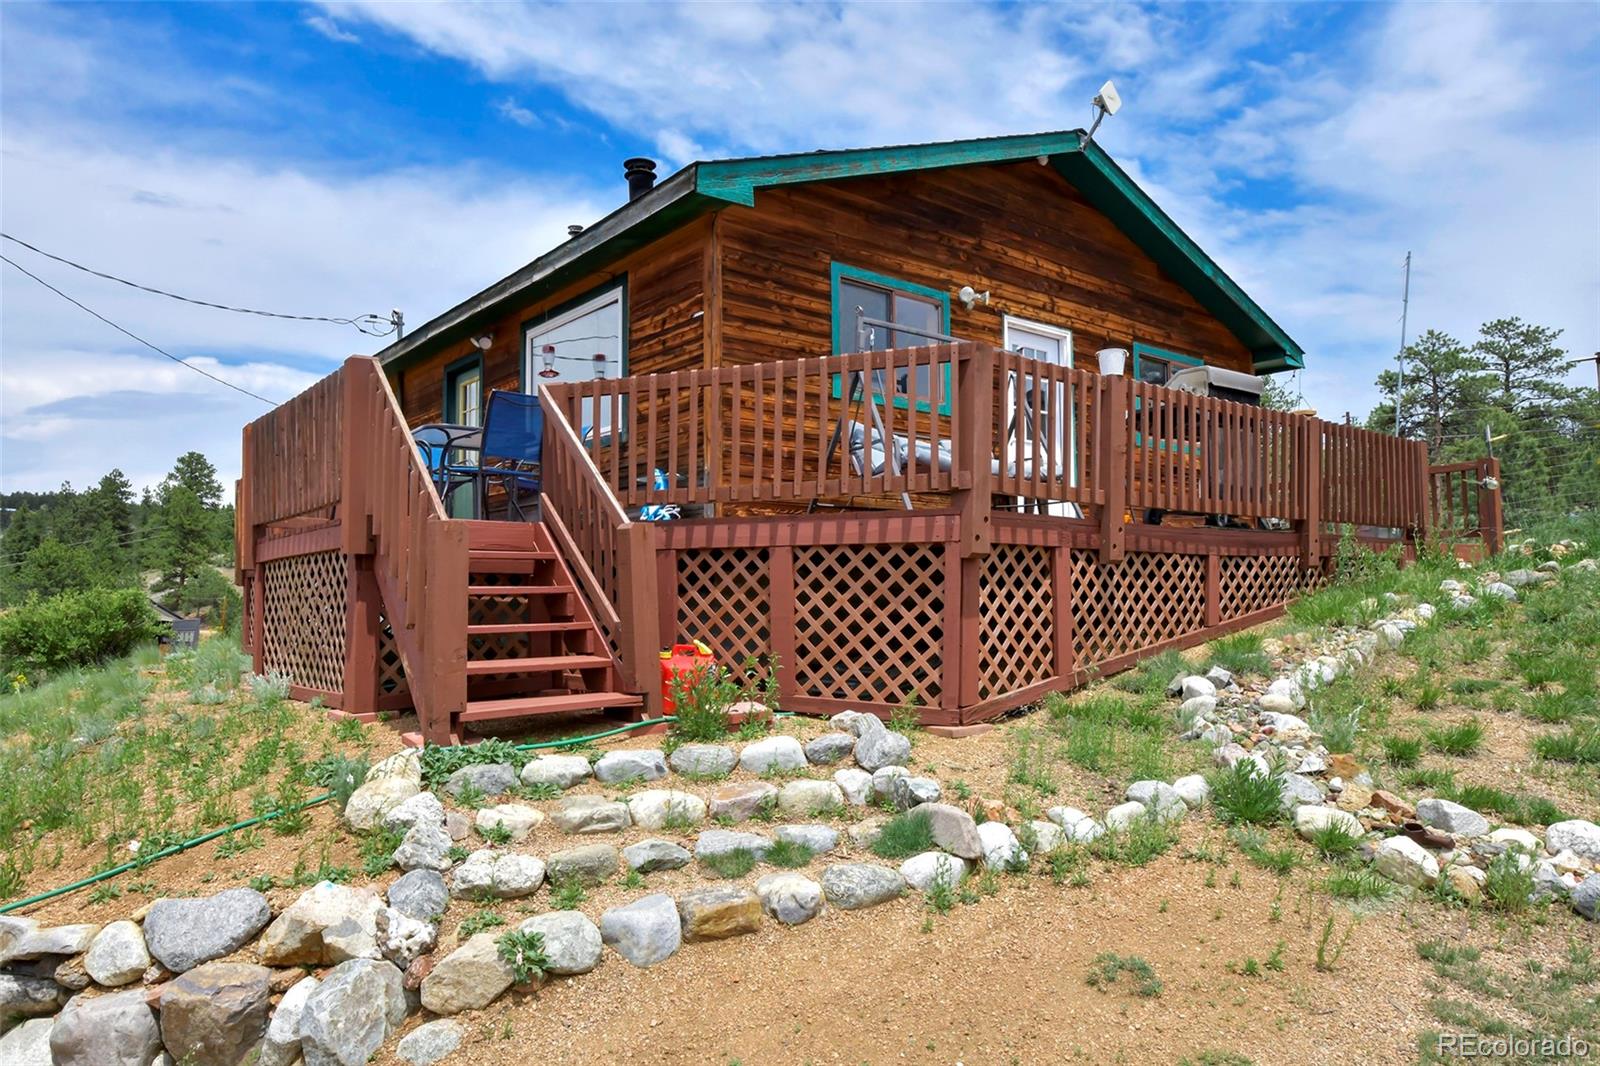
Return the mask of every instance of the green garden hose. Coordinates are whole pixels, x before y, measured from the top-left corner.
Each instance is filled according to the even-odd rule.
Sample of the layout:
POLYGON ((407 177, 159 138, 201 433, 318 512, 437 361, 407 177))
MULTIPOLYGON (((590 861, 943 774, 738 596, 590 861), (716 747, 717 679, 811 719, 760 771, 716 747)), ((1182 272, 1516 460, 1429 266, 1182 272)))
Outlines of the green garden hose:
MULTIPOLYGON (((239 830, 269 822, 288 813, 296 813, 326 802, 333 798, 333 793, 325 793, 287 811, 277 811, 247 819, 170 846, 149 856, 143 856, 118 866, 51 890, 0 906, 0 915, 57 897, 135 869, 143 868, 160 859, 176 854, 239 830)), ((675 716, 665 716, 626 724, 600 733, 558 740, 516 745, 516 750, 527 751, 573 746, 622 734, 644 727, 667 723, 675 720, 675 716)), ((777 712, 774 717, 790 717, 789 712, 777 712)))

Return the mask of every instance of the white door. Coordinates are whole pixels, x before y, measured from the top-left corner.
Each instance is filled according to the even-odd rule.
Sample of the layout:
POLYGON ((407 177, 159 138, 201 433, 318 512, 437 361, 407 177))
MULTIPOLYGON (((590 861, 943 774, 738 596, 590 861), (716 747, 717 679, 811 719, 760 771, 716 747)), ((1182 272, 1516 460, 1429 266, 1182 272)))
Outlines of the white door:
MULTIPOLYGON (((1034 441, 1039 440, 1042 460, 1050 470, 1065 464, 1072 484, 1077 485, 1074 418, 1069 390, 1059 386, 1043 389, 1030 382, 1019 394, 1019 383, 1012 374, 1007 391, 1007 454, 1016 455, 1019 441, 1022 455, 1032 455, 1034 441)), ((1004 319, 1003 347, 1040 361, 1068 367, 1073 365, 1071 333, 1067 330, 1007 315, 1004 319)), ((1065 517, 1081 517, 1081 510, 1073 503, 1052 501, 1036 505, 1044 513, 1065 517)), ((1019 510, 1027 502, 1018 499, 1019 510)))

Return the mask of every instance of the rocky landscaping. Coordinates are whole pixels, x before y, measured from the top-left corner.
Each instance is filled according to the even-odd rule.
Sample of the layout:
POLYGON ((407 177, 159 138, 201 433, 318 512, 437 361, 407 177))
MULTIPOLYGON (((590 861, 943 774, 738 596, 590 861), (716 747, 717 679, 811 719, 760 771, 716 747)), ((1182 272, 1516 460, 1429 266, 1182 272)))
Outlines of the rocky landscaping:
MULTIPOLYGON (((294 875, 254 873, 242 887, 214 885, 210 868, 172 893, 140 888, 148 903, 103 894, 82 914, 65 902, 0 917, 0 1063, 12 1064, 232 1063, 511 1062, 497 1042, 601 999, 622 1013, 621 990, 670 987, 648 981, 659 968, 684 981, 745 965, 766 984, 830 979, 780 962, 792 941, 810 955, 888 936, 904 951, 944 951, 939 922, 964 929, 964 906, 1011 922, 1052 924, 1074 892, 1086 890, 1103 916, 1143 898, 1151 909, 1129 929, 1168 930, 1173 878, 1192 866, 1206 874, 1187 894, 1217 892, 1216 873, 1237 854, 1264 887, 1233 870, 1229 884, 1271 912, 1247 923, 1210 916, 1226 942, 1279 934, 1253 957, 1213 958, 1229 981, 1283 971, 1287 929, 1278 934, 1288 878, 1307 876, 1298 968, 1305 974, 1331 974, 1357 921, 1399 901, 1417 901, 1445 914, 1565 917, 1592 942, 1600 899, 1600 792, 1554 757, 1534 764, 1558 800, 1496 792, 1416 761, 1384 705, 1424 684, 1439 642, 1470 642, 1521 610, 1543 618, 1558 595, 1586 597, 1596 588, 1591 559, 1526 566, 1463 571, 1423 587, 1346 597, 1339 587, 1306 601, 1305 612, 1330 614, 1191 659, 1168 654, 1098 690, 1062 699, 976 740, 940 741, 853 711, 822 722, 752 723, 741 737, 707 742, 673 736, 528 752, 497 742, 456 753, 401 751, 365 768, 326 815, 320 856, 303 852, 294 875), (1114 879, 1147 863, 1165 871, 1147 889, 1114 879), (1094 889, 1100 878, 1120 885, 1117 906, 1094 889), (761 945, 758 955, 726 955, 739 942, 761 945), (564 994, 593 981, 604 992, 564 994)), ((1047 980, 1061 994, 1161 998, 1173 965, 1130 932, 1112 955, 1047 980)), ((1411 723, 1443 761, 1466 749, 1458 723, 1431 725, 1411 723)), ((1594 699, 1572 672, 1516 698, 1519 709, 1553 696, 1594 699)), ((1046 953, 1062 956, 1099 939, 1092 925, 1046 953)), ((1594 719, 1581 707, 1559 723, 1580 740, 1594 719)), ((1206 924, 1187 902, 1172 907, 1190 936, 1206 924)), ((209 864, 252 852, 226 837, 209 864)), ((620 1053, 603 1036, 590 1055, 620 1053)), ((1587 962, 1566 963, 1580 987, 1587 962)))

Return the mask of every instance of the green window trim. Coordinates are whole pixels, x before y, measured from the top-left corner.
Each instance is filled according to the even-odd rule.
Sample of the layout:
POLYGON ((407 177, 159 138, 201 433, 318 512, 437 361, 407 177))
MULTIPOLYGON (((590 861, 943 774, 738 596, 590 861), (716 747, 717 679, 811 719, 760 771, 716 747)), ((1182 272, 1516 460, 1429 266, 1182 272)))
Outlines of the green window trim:
MULTIPOLYGON (((838 262, 830 262, 830 286, 833 323, 832 349, 834 356, 853 351, 854 346, 846 341, 855 326, 853 309, 847 314, 841 303, 841 281, 851 280, 923 298, 937 303, 940 315, 940 330, 948 336, 951 324, 950 296, 947 292, 838 262)), ((952 387, 951 364, 947 362, 942 364, 943 398, 936 413, 948 416, 951 412, 950 400, 952 387)), ((831 395, 841 399, 844 395, 842 374, 834 374, 831 395)), ((913 402, 909 396, 894 395, 891 402, 898 408, 909 408, 913 402)), ((933 407, 928 400, 916 400, 915 410, 927 413, 933 407)))
POLYGON ((483 362, 481 353, 464 357, 447 365, 443 375, 443 393, 441 409, 441 421, 448 423, 459 423, 460 413, 456 408, 456 385, 460 378, 474 371, 479 373, 480 407, 479 415, 481 420, 486 405, 487 397, 483 385, 483 362))
MULTIPOLYGON (((1183 363, 1190 365, 1205 365, 1203 359, 1146 344, 1135 342, 1132 349, 1132 376, 1134 381, 1140 381, 1139 369, 1141 356, 1147 356, 1169 362, 1183 363)), ((1182 450, 1185 454, 1198 453, 1200 447, 1196 444, 1185 443, 1182 450)), ((1142 434, 1136 431, 1134 437, 1134 446, 1143 447, 1142 434)), ((1157 441, 1157 451, 1166 451, 1168 446, 1166 439, 1157 441)), ((1139 400, 1135 398, 1135 412, 1139 409, 1139 400)))

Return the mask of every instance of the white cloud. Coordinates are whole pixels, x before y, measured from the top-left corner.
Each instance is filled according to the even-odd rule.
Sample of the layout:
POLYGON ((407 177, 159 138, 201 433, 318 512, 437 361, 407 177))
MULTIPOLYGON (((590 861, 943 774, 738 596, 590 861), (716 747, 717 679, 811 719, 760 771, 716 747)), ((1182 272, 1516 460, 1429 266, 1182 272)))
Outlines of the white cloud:
POLYGON ((541 124, 538 116, 532 111, 521 105, 514 98, 508 97, 498 101, 495 105, 495 111, 508 120, 518 125, 530 128, 541 124))
POLYGON ((306 25, 328 39, 342 43, 360 43, 360 36, 343 29, 331 18, 320 15, 309 15, 304 20, 306 25))

